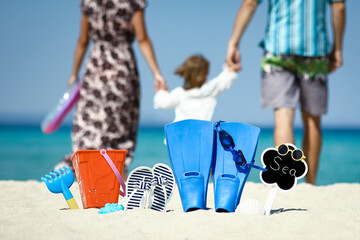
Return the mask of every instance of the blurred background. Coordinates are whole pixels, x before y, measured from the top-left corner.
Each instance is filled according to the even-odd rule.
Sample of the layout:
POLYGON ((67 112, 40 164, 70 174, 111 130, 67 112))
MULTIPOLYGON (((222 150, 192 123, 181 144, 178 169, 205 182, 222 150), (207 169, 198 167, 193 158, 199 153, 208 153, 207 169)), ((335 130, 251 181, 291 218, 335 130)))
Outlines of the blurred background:
MULTIPOLYGON (((65 0, 61 1, 49 0, 0 0, 0 27, 1 31, 0 46, 0 77, 1 81, 0 94, 0 123, 38 123, 55 104, 67 88, 66 84, 71 72, 74 51, 79 31, 81 13, 79 0, 65 0)), ((215 0, 184 0, 180 1, 170 0, 149 0, 145 14, 148 32, 153 42, 160 67, 171 90, 183 83, 182 79, 173 75, 174 71, 190 54, 202 53, 211 62, 209 78, 215 77, 219 73, 224 62, 228 41, 231 34, 235 17, 242 1, 236 0, 219 1, 215 0)), ((273 126, 272 110, 265 110, 260 108, 260 63, 263 52, 258 45, 264 35, 267 13, 267 1, 263 1, 259 6, 241 44, 243 70, 232 88, 220 96, 213 120, 239 121, 264 126, 273 126)), ((358 42, 360 38, 360 29, 358 25, 360 5, 360 1, 347 1, 347 23, 344 44, 344 66, 330 76, 329 113, 323 117, 323 126, 336 127, 360 127, 360 115, 359 100, 360 78, 358 73, 360 48, 358 42)), ((154 110, 152 106, 153 90, 153 80, 152 75, 141 55, 136 43, 134 43, 142 84, 141 125, 158 126, 173 120, 174 112, 167 110, 154 110)), ((332 43, 331 20, 331 11, 327 11, 329 36, 332 43)), ((300 117, 297 113, 297 125, 300 126, 300 117)), ((69 115, 67 122, 71 119, 69 115)))

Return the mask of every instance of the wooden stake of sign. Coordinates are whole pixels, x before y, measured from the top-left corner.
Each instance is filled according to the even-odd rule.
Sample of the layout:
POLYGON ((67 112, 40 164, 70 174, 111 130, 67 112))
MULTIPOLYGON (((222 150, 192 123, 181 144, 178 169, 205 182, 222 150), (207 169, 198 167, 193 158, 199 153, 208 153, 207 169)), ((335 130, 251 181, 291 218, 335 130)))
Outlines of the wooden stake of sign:
POLYGON ((272 186, 270 190, 264 206, 264 212, 266 216, 269 216, 271 212, 272 207, 274 203, 276 196, 278 192, 278 188, 275 184, 274 186, 272 186))

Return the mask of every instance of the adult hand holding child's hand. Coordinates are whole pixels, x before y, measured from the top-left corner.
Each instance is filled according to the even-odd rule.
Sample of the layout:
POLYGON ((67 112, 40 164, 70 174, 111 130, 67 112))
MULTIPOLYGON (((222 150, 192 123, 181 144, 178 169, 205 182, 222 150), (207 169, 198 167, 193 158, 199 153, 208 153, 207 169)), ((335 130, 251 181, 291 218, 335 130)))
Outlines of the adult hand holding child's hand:
POLYGON ((239 72, 242 68, 240 62, 240 52, 238 49, 238 48, 231 44, 229 44, 226 59, 226 63, 229 69, 231 68, 234 71, 239 72))
POLYGON ((164 90, 168 90, 168 88, 166 84, 166 82, 162 75, 160 74, 155 74, 154 77, 154 85, 155 93, 161 89, 164 90))

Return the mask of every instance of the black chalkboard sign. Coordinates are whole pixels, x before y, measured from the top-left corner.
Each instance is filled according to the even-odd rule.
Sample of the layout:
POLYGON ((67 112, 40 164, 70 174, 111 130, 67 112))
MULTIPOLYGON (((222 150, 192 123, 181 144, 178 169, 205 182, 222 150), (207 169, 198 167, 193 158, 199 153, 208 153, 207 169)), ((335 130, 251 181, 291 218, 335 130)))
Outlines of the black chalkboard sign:
POLYGON ((305 176, 307 172, 308 168, 305 160, 295 161, 292 156, 292 150, 296 149, 296 146, 292 144, 286 144, 290 150, 286 155, 281 155, 276 148, 269 148, 264 150, 262 154, 261 159, 264 167, 268 171, 261 171, 260 176, 261 180, 264 184, 271 185, 277 184, 280 189, 287 191, 292 189, 296 184, 297 180, 305 176))

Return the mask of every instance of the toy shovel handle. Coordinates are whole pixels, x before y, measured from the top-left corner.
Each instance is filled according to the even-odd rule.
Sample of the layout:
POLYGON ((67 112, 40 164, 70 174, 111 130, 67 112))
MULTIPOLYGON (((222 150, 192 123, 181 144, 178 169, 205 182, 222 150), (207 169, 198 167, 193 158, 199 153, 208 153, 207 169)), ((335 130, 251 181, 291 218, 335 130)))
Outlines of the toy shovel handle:
POLYGON ((105 149, 101 149, 100 152, 101 155, 103 156, 110 166, 115 174, 119 182, 120 182, 121 188, 119 191, 119 193, 123 198, 126 194, 126 187, 125 183, 123 179, 113 162, 106 152, 106 150, 105 149), (122 189, 123 191, 120 190, 122 189))
MULTIPOLYGON (((63 195, 70 209, 79 209, 79 208, 75 200, 68 187, 63 180, 62 182, 61 180, 61 187, 63 195)), ((70 172, 71 174, 73 173, 71 172, 70 172)))

